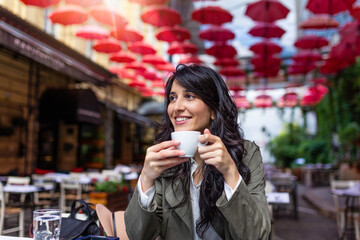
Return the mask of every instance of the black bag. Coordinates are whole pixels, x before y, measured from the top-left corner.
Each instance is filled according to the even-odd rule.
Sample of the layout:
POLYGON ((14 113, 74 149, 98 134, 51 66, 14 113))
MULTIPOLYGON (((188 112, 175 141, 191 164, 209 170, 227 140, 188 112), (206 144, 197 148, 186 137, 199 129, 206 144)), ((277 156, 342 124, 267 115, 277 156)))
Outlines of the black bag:
POLYGON ((72 240, 81 237, 91 235, 99 236, 102 233, 95 221, 97 220, 97 215, 95 210, 89 206, 89 204, 82 200, 77 200, 72 203, 71 209, 71 213, 69 218, 62 218, 61 224, 60 237, 61 240, 72 240), (82 208, 83 213, 89 217, 85 220, 80 220, 75 218, 75 214, 82 208), (78 201, 82 204, 79 208, 75 209, 75 206, 78 201))

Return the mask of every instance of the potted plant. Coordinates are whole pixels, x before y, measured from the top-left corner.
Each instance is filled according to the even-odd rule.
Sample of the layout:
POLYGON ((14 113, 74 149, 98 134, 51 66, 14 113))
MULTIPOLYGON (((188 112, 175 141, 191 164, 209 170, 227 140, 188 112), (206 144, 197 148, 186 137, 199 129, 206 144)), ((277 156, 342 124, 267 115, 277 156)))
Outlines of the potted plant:
POLYGON ((94 186, 94 192, 89 192, 89 202, 96 204, 101 203, 108 207, 109 210, 114 211, 125 210, 128 204, 129 196, 130 193, 128 184, 123 181, 118 181, 107 180, 100 182, 96 182, 94 186))

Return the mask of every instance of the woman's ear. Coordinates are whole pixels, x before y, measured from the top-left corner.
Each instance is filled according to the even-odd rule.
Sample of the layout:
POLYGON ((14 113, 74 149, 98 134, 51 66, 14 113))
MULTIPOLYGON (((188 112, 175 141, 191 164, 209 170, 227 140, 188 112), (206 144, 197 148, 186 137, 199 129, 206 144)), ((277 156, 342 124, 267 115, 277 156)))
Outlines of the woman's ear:
POLYGON ((215 120, 215 114, 212 110, 211 116, 211 120, 215 120))

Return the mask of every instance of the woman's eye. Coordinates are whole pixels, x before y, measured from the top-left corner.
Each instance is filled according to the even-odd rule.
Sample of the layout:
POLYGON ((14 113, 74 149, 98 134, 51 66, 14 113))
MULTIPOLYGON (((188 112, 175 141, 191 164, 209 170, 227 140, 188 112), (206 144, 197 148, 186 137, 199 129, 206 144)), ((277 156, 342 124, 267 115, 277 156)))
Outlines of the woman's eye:
POLYGON ((194 95, 188 94, 185 96, 187 99, 194 99, 196 97, 194 95))
POLYGON ((174 96, 169 96, 169 101, 171 102, 177 99, 176 98, 175 96, 174 96))

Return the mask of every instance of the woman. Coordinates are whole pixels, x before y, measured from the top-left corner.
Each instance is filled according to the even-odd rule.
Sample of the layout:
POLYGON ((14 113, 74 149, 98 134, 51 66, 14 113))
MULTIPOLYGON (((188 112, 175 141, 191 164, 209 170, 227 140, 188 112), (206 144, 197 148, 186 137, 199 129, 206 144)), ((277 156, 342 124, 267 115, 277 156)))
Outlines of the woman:
POLYGON ((147 149, 144 166, 136 189, 125 213, 126 228, 129 239, 155 239, 159 236, 164 239, 267 239, 270 232, 270 219, 264 189, 265 185, 263 165, 259 149, 255 144, 243 139, 237 121, 237 109, 230 95, 224 80, 213 70, 207 67, 194 65, 190 66, 179 65, 166 84, 165 121, 162 131, 157 137, 157 144, 147 149), (199 147, 194 158, 181 158, 185 153, 174 148, 180 143, 171 139, 171 131, 200 131, 204 135, 199 137, 199 141, 207 145, 199 147))

